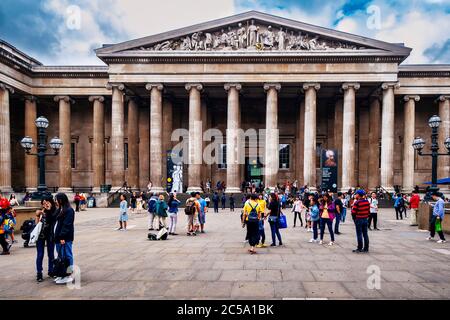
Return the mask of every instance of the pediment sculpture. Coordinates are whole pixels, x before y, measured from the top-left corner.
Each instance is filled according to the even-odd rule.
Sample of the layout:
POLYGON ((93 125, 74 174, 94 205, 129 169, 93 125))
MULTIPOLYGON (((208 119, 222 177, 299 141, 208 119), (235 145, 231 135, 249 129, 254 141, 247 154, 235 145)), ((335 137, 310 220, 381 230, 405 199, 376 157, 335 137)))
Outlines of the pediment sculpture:
POLYGON ((315 35, 296 30, 290 30, 284 27, 279 27, 275 28, 270 25, 256 25, 254 19, 245 23, 239 23, 235 26, 223 27, 215 31, 199 31, 188 35, 173 39, 166 40, 147 47, 140 47, 139 50, 158 51, 175 51, 173 50, 192 51, 248 50, 273 51, 293 51, 291 50, 304 51, 337 50, 350 50, 365 49, 364 47, 341 41, 328 39, 315 35))

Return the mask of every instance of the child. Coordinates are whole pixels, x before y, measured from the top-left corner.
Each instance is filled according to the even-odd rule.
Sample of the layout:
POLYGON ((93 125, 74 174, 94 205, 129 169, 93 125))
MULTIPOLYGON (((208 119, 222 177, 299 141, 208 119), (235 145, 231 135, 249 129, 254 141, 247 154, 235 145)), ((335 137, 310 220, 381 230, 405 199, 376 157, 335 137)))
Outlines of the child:
POLYGON ((9 217, 11 209, 11 208, 10 204, 8 200, 4 198, 0 198, 0 244, 3 250, 0 254, 1 255, 9 255, 10 253, 10 249, 11 245, 6 241, 6 238, 9 233, 10 229, 10 221, 9 217))
POLYGON ((308 241, 311 243, 316 243, 319 241, 318 238, 318 227, 320 216, 320 211, 316 201, 315 198, 311 198, 310 201, 309 220, 311 224, 312 222, 312 227, 313 237, 308 241))
POLYGON ((125 231, 127 230, 128 212, 128 204, 126 200, 126 198, 124 194, 121 194, 120 197, 121 202, 120 203, 120 210, 119 223, 120 227, 116 230, 121 231, 125 231))

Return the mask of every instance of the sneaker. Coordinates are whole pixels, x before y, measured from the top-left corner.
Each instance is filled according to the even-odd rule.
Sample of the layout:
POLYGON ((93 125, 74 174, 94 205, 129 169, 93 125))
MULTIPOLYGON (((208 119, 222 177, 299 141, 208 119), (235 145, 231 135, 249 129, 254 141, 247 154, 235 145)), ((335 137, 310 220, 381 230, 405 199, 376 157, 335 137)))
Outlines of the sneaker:
POLYGON ((379 231, 381 230, 378 228, 374 228, 374 230, 379 231))
POLYGON ((195 236, 197 236, 197 234, 198 233, 194 232, 190 235, 195 236))
POLYGON ((256 245, 257 248, 262 248, 264 246, 261 244, 256 245))
POLYGON ((323 241, 321 239, 319 243, 321 246, 323 243, 323 241))
POLYGON ((356 249, 352 250, 353 253, 362 253, 362 250, 356 249))
POLYGON ((441 244, 446 242, 446 240, 438 240, 437 243, 441 244))
POLYGON ((368 230, 372 231, 372 228, 370 227, 369 226, 368 230))
POLYGON ((122 231, 123 228, 117 228, 116 231, 122 231))
POLYGON ((328 245, 330 246, 333 246, 334 244, 334 242, 332 241, 331 242, 330 241, 328 245))
POLYGON ((56 284, 65 284, 73 282, 73 278, 70 276, 66 276, 68 277, 61 278, 60 280, 56 281, 56 284))
POLYGON ((42 273, 37 273, 36 280, 38 282, 42 282, 43 281, 43 277, 42 273))
POLYGON ((284 244, 281 242, 279 242, 279 246, 282 246, 284 244))
POLYGON ((191 236, 191 233, 189 232, 187 232, 187 236, 191 236))
POLYGON ((152 231, 155 229, 152 227, 147 230, 152 231))
POLYGON ((0 253, 0 255, 10 255, 10 252, 8 251, 2 251, 4 252, 0 253))
POLYGON ((268 246, 265 244, 261 244, 262 247, 265 248, 268 246))
POLYGON ((60 281, 62 278, 63 277, 56 277, 56 278, 52 280, 55 282, 60 281))
POLYGON ((338 231, 336 232, 335 233, 335 234, 340 235, 342 233, 338 231))
POLYGON ((179 235, 176 233, 172 233, 173 236, 179 235))
POLYGON ((429 241, 430 241, 434 240, 434 238, 430 236, 425 239, 429 241))
POLYGON ((273 243, 269 246, 274 247, 277 245, 274 243, 273 243))
POLYGON ((312 238, 312 239, 309 240, 309 243, 315 243, 316 241, 316 240, 312 238))

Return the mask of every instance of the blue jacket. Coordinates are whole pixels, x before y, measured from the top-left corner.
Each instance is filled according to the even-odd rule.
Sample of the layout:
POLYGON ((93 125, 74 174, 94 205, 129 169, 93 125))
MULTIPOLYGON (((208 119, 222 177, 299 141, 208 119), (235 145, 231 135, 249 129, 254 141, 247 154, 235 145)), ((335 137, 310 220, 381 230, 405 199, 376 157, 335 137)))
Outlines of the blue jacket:
POLYGON ((74 241, 74 220, 75 212, 71 206, 62 212, 58 209, 58 214, 56 219, 57 223, 54 235, 55 242, 59 242, 61 240, 68 242, 74 241))
POLYGON ((433 211, 433 216, 439 216, 442 221, 444 219, 445 211, 445 207, 444 200, 440 198, 436 203, 434 206, 433 211))

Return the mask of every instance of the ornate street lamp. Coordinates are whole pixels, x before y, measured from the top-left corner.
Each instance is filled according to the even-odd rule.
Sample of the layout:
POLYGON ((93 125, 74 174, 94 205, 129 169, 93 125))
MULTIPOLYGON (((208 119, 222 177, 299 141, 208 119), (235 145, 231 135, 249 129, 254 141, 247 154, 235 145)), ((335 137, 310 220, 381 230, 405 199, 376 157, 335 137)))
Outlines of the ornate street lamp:
POLYGON ((45 158, 48 156, 54 156, 58 155, 59 151, 63 145, 63 142, 57 136, 51 139, 49 144, 54 153, 47 154, 47 137, 46 130, 49 125, 49 121, 45 117, 41 116, 35 120, 36 127, 38 128, 38 132, 37 153, 32 153, 31 150, 35 144, 30 136, 25 136, 21 141, 21 145, 25 150, 27 155, 37 156, 39 163, 39 184, 36 192, 33 193, 32 198, 36 200, 41 199, 45 196, 51 194, 47 189, 45 178, 45 158))
POLYGON ((438 156, 446 156, 450 155, 450 137, 447 137, 444 143, 448 153, 439 153, 438 134, 438 129, 441 123, 440 116, 434 115, 429 119, 428 123, 432 130, 431 139, 432 142, 430 147, 431 153, 423 153, 423 149, 425 145, 425 141, 419 137, 415 138, 412 144, 413 148, 417 151, 419 156, 432 156, 432 185, 430 189, 431 192, 438 191, 440 190, 437 186, 437 174, 438 156))

